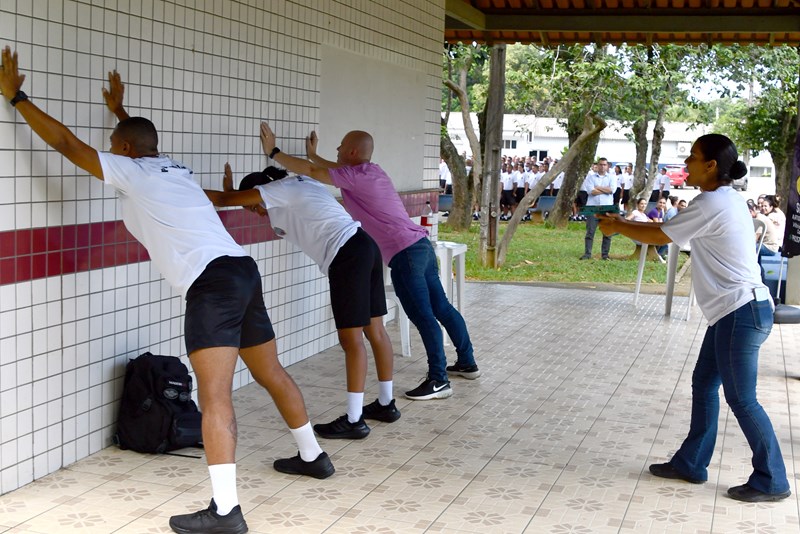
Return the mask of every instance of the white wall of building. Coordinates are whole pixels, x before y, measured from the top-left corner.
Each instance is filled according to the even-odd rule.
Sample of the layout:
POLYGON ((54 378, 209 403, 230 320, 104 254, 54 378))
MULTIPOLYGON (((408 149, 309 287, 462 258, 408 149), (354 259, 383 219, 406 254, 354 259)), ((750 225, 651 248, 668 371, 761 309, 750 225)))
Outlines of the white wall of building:
MULTIPOLYGON (((413 0, 294 0, 261 2, 224 0, 190 2, 115 0, 0 1, 0 46, 10 45, 18 51, 21 70, 28 76, 24 88, 32 100, 97 148, 107 150, 115 120, 105 108, 100 91, 109 70, 118 69, 126 85, 126 104, 130 114, 150 117, 160 130, 160 150, 191 167, 203 187, 219 188, 223 164, 229 160, 238 178, 265 165, 258 137, 259 121, 269 120, 285 153, 304 154, 304 137, 314 128, 322 134, 321 154, 334 159, 339 139, 348 129, 361 128, 375 133, 376 159, 395 179, 401 193, 437 188, 442 33, 445 1, 413 0), (404 119, 401 133, 390 121, 404 119)), ((114 193, 45 146, 6 103, 0 104, 0 281, 0 346, 0 493, 8 492, 111 444, 125 362, 145 351, 182 357, 187 362, 182 336, 184 303, 148 261, 63 273, 61 253, 50 240, 19 245, 38 229, 74 229, 81 225, 113 224, 121 218, 114 193), (27 276, 47 254, 47 276, 27 276)), ((305 255, 282 241, 266 241, 245 246, 259 266, 283 364, 300 361, 338 342, 328 304, 327 281, 305 255)), ((241 366, 234 377, 237 388, 253 380, 241 366)), ((66 231, 57 241, 66 246, 66 231)))

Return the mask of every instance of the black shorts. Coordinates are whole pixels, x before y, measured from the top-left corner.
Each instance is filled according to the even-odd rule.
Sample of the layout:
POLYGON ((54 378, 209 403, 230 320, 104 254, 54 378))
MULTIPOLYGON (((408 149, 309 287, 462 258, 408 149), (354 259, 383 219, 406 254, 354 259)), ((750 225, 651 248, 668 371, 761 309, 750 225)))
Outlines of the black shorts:
POLYGON ((584 191, 580 190, 582 191, 578 191, 575 202, 578 207, 581 207, 586 206, 588 199, 588 191, 584 191))
POLYGON ((501 206, 506 206, 510 207, 516 204, 514 200, 513 190, 503 190, 501 194, 501 198, 500 202, 501 206))
POLYGON ((188 290, 186 297, 185 332, 185 342, 188 355, 199 349, 215 347, 233 347, 244 348, 256 346, 274 339, 275 335, 263 301, 261 277, 254 260, 248 256, 237 257, 223 256, 210 262, 188 290))
POLYGON ((331 305, 336 329, 361 327, 369 326, 371 318, 386 315, 387 311, 384 287, 382 258, 377 243, 360 227, 357 232, 341 247, 330 265, 328 273, 331 299, 331 305))
POLYGON ((518 187, 515 191, 514 198, 516 203, 518 204, 521 202, 525 195, 525 189, 523 188, 518 187))
POLYGON ((630 190, 628 189, 624 189, 623 191, 622 198, 622 202, 624 206, 628 206, 627 205, 630 199, 630 190))

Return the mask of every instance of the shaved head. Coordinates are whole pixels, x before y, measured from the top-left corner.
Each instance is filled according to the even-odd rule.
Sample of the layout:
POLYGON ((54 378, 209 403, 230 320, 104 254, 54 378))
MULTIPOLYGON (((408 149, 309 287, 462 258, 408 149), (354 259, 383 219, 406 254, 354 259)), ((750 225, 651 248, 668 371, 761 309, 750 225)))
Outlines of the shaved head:
POLYGON ((347 133, 342 140, 338 150, 338 162, 351 165, 370 162, 374 148, 374 141, 372 137, 369 133, 364 131, 355 130, 347 133))
POLYGON ((135 156, 158 155, 158 136, 157 131, 152 122, 145 118, 139 117, 131 117, 120 122, 115 129, 112 135, 117 137, 119 141, 123 141, 129 143, 135 152, 135 156))

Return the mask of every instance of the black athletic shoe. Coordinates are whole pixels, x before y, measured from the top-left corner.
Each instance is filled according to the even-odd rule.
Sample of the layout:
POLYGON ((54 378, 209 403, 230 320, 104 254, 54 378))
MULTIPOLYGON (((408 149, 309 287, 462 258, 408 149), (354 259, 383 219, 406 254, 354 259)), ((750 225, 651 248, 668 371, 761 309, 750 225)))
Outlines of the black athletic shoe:
POLYGON ((420 400, 443 399, 452 396, 453 392, 449 382, 441 382, 427 377, 419 386, 412 390, 405 393, 406 397, 413 400, 420 400))
POLYGON ((321 437, 328 439, 362 439, 368 436, 370 429, 365 422, 363 414, 357 423, 350 423, 346 414, 327 424, 315 424, 313 427, 314 431, 321 437))
POLYGON ((243 534, 249 531, 243 516, 239 505, 235 506, 228 514, 223 516, 216 513, 217 509, 216 504, 212 498, 209 508, 190 514, 172 516, 169 521, 169 526, 176 532, 180 534, 243 534))
POLYGON ((749 503, 768 502, 773 502, 782 500, 789 497, 791 493, 790 489, 782 493, 772 494, 764 493, 751 487, 747 484, 742 485, 729 488, 727 492, 728 496, 736 500, 749 503))
POLYGON ((299 454, 294 457, 275 460, 273 466, 276 471, 287 474, 296 475, 304 475, 319 479, 324 479, 334 474, 335 469, 327 453, 323 452, 314 460, 307 462, 303 460, 299 454))
POLYGON ((401 416, 401 414, 395 405, 395 400, 393 399, 388 405, 384 406, 376 399, 375 401, 363 407, 363 417, 366 419, 375 420, 390 423, 398 420, 401 416))
POLYGON ((446 367, 447 374, 451 376, 460 376, 464 378, 472 380, 477 378, 481 376, 481 372, 476 364, 468 366, 464 365, 460 365, 456 363, 456 364, 446 367))
POLYGON ((691 478, 679 472, 669 463, 664 463, 662 464, 653 464, 649 466, 649 471, 655 476, 662 478, 682 480, 694 484, 703 484, 705 480, 691 478))

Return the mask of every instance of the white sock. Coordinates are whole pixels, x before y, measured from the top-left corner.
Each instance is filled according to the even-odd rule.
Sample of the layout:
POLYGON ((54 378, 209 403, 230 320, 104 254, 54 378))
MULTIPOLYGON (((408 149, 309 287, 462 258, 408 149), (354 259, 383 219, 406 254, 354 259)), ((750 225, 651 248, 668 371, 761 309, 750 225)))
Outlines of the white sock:
POLYGON ((211 480, 213 497, 219 515, 227 515, 233 508, 239 504, 236 486, 236 463, 231 464, 223 464, 209 465, 208 468, 211 480))
POLYGON ((300 456, 303 461, 310 462, 315 460, 323 451, 319 445, 313 431, 311 423, 309 422, 304 425, 295 429, 289 429, 296 442, 300 456))
POLYGON ((348 406, 347 410, 348 420, 351 423, 355 423, 359 421, 362 415, 363 409, 363 405, 364 393, 362 392, 354 393, 356 392, 347 392, 347 402, 348 406))
POLYGON ((392 401, 393 397, 393 380, 387 381, 379 381, 379 395, 378 399, 381 406, 386 406, 392 401))

